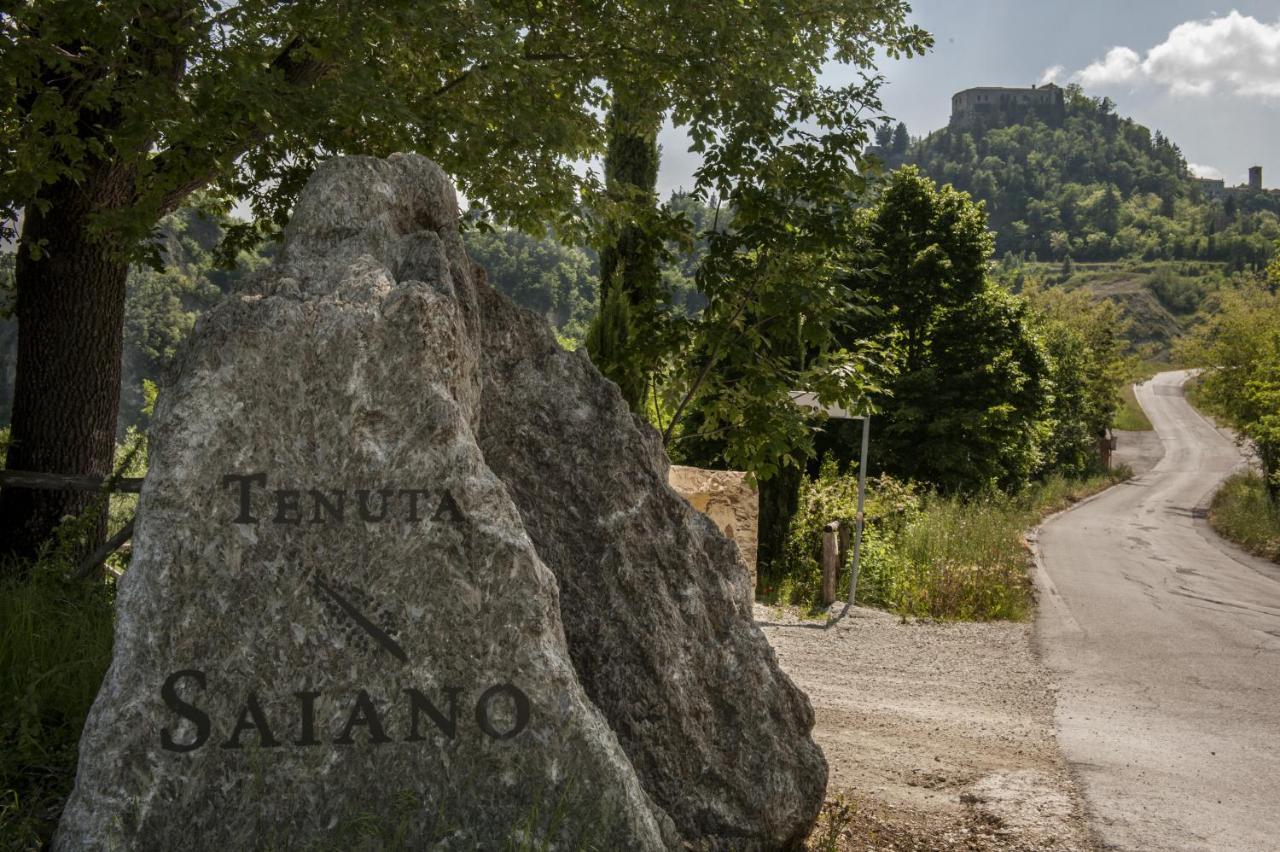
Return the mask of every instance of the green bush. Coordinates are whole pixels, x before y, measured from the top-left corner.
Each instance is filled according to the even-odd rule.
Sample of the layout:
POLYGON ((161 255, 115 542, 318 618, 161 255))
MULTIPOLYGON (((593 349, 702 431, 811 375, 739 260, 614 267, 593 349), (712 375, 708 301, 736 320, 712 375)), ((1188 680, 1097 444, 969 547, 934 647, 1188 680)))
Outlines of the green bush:
MULTIPOLYGON (((854 467, 842 475, 834 458, 827 456, 822 461, 818 478, 802 480, 798 505, 783 552, 782 580, 776 588, 765 587, 766 598, 775 602, 816 606, 820 598, 822 573, 821 564, 822 534, 826 524, 837 520, 853 528, 857 511, 857 475, 854 467)), ((887 476, 869 480, 866 507, 867 526, 864 532, 858 599, 865 600, 880 581, 889 557, 872 555, 884 550, 891 535, 919 506, 920 498, 914 487, 887 476)), ((841 598, 848 596, 849 571, 842 571, 839 593, 841 598)))
POLYGON ((1280 507, 1270 501, 1261 476, 1253 471, 1232 477, 1225 482, 1213 499, 1209 517, 1212 526, 1220 535, 1265 558, 1280 562, 1280 507))

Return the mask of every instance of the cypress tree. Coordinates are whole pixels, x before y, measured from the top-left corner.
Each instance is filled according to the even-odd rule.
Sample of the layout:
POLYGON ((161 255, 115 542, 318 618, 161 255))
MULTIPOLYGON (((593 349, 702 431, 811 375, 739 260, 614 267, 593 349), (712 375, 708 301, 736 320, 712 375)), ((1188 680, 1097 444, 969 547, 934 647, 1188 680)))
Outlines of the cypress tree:
POLYGON ((652 341, 657 328, 657 315, 663 296, 659 266, 661 238, 651 233, 642 219, 657 209, 656 184, 659 160, 657 137, 662 112, 647 96, 624 90, 616 92, 606 119, 607 144, 605 160, 606 189, 617 210, 625 211, 609 222, 600 254, 600 311, 589 332, 586 345, 592 360, 605 376, 617 383, 632 410, 643 413, 645 392, 652 364, 646 341, 652 341))

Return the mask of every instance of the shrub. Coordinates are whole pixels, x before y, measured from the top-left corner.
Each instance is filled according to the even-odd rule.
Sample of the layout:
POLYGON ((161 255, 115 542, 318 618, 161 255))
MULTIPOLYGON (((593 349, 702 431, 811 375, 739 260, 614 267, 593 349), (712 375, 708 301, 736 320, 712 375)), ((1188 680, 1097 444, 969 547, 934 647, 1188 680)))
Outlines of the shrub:
MULTIPOLYGON (((798 505, 783 552, 782 581, 772 598, 778 602, 816 606, 820 600, 822 572, 821 563, 822 536, 825 525, 834 520, 854 527, 857 510, 857 475, 855 465, 842 475, 836 461, 829 455, 823 457, 818 478, 802 480, 798 505)), ((867 522, 864 532, 859 588, 859 600, 870 594, 878 598, 879 583, 888 581, 885 577, 891 557, 887 550, 892 534, 910 515, 918 510, 920 498, 914 487, 887 476, 868 481, 865 510, 867 522)), ((841 575, 839 597, 847 597, 849 573, 846 569, 841 575)))

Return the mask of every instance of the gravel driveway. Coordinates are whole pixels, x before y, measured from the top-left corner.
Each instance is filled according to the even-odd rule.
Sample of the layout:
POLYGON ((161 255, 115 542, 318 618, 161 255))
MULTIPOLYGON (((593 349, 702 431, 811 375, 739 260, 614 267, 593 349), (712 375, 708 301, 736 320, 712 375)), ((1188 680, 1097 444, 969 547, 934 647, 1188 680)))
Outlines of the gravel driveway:
MULTIPOLYGON (((755 615, 787 673, 808 693, 816 711, 815 737, 830 762, 828 823, 844 824, 838 849, 1092 849, 1079 797, 1057 748, 1053 725, 1054 699, 1044 670, 1031 649, 1031 625, 1011 623, 963 624, 907 623, 877 610, 857 609, 829 629, 780 609, 757 605, 755 615)), ((829 829, 821 824, 812 846, 832 849, 817 840, 829 829)))

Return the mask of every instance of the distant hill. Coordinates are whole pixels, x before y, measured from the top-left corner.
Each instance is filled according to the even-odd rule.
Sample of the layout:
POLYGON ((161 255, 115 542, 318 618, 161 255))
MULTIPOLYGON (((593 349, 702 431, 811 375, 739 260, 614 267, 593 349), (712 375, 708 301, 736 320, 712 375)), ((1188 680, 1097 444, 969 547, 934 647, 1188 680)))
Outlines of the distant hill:
POLYGON ((913 143, 905 153, 885 158, 890 166, 912 163, 939 183, 950 183, 985 202, 1000 256, 1011 253, 1033 261, 1188 260, 1218 261, 1235 270, 1266 264, 1280 235, 1280 198, 1261 191, 1226 200, 1207 197, 1193 178, 1176 143, 1117 113, 1111 99, 1087 97, 1077 85, 1065 90, 1063 118, 1050 124, 1031 111, 1012 124, 1006 115, 987 123, 977 120, 939 130, 913 143))
POLYGON ((1145 360, 1167 361, 1174 341, 1207 312, 1215 311, 1218 292, 1234 275, 1225 263, 1204 261, 1152 261, 1132 260, 1080 263, 1026 263, 1013 256, 1007 257, 993 269, 995 278, 1014 292, 1037 287, 1060 287, 1067 290, 1085 289, 1096 298, 1116 301, 1129 325, 1124 333, 1145 360))

